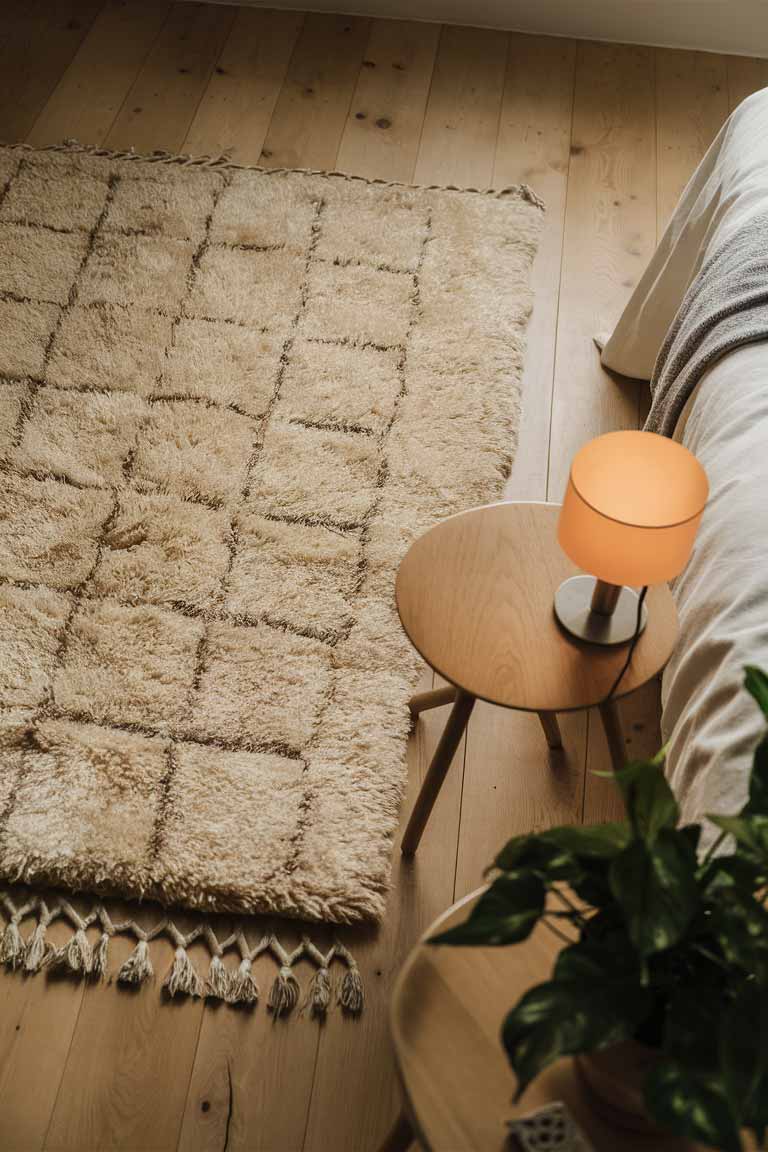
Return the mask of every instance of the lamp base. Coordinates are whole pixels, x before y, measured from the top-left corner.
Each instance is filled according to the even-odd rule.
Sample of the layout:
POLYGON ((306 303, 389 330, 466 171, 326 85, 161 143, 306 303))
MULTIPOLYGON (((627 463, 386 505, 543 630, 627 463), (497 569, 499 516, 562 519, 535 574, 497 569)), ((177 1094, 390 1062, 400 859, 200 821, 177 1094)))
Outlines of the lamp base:
MULTIPOLYGON (((578 640, 606 646, 625 644, 633 639, 637 624, 638 595, 630 588, 622 587, 612 613, 606 616, 591 609, 592 599, 597 582, 594 577, 584 575, 570 578, 561 584, 555 595, 554 608, 556 618, 565 631, 578 640)), ((643 604, 639 631, 643 632, 647 621, 647 611, 643 604)))

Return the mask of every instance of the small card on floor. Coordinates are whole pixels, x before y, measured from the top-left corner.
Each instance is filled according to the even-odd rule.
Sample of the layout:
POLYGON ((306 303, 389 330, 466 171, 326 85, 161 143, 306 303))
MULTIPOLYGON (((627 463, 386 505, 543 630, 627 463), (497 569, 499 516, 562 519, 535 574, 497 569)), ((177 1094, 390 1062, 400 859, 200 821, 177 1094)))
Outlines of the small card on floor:
POLYGON ((564 1103, 554 1102, 516 1120, 507 1122, 510 1132, 518 1143, 523 1152, 594 1152, 593 1147, 579 1128, 564 1103))

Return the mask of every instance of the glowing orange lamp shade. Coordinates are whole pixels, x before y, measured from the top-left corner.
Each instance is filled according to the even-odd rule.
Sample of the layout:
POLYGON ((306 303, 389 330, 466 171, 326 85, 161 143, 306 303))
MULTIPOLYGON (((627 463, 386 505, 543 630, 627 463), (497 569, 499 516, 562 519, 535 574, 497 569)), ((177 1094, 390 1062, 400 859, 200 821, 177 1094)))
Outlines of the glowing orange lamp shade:
POLYGON ((576 637, 610 645, 631 639, 637 626, 637 596, 627 585, 652 585, 671 579, 683 569, 689 557, 709 491, 705 471, 690 451, 669 438, 647 432, 615 432, 598 437, 584 446, 574 458, 558 527, 558 540, 566 555, 591 576, 575 577, 563 584, 556 595, 555 612, 562 625, 576 637))

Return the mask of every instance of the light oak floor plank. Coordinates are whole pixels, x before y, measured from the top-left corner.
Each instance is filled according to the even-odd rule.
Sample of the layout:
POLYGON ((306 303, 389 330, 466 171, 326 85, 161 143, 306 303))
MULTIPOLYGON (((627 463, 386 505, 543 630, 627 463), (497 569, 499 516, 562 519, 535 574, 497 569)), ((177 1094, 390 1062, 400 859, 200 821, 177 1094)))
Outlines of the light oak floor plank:
POLYGON ((88 145, 99 145, 103 142, 168 14, 170 5, 160 0, 107 0, 68 68, 62 77, 27 137, 29 143, 38 146, 60 143, 70 135, 73 122, 78 124, 78 142, 88 145))
POLYGON ((418 150, 440 32, 439 25, 401 21, 376 20, 373 24, 338 154, 337 165, 340 170, 369 178, 407 182, 412 178, 418 150))
MULTIPOLYGON (((44 1146, 47 1152, 78 1152, 116 1148, 149 1152, 176 1148, 203 1011, 203 1002, 186 999, 165 1003, 155 980, 134 989, 116 989, 111 982, 87 984, 44 1146)), ((173 947, 165 937, 152 944, 152 957, 160 980, 173 961, 173 947)), ((110 944, 110 969, 116 971, 135 945, 133 938, 118 937, 110 944)), ((135 905, 128 913, 148 928, 157 918, 157 910, 136 910, 135 905)), ((205 964, 205 951, 193 955, 198 964, 205 964)))
POLYGON ((507 34, 487 30, 448 26, 443 29, 434 70, 415 173, 416 183, 484 188, 491 184, 504 85, 507 50, 507 34))
POLYGON ((302 167, 329 171, 335 166, 339 147, 363 58, 371 24, 367 18, 308 14, 297 42, 268 130, 260 161, 266 167, 302 167))
POLYGON ((654 75, 653 49, 583 42, 578 45, 573 125, 559 309, 548 488, 549 500, 562 499, 571 459, 582 444, 604 431, 638 426, 638 390, 632 382, 612 380, 601 368, 591 335, 612 328, 655 247, 656 211, 654 75))
POLYGON ((14 0, 0 16, 4 34, 0 42, 0 139, 11 144, 24 140, 87 34, 105 0, 27 0, 21 4, 14 0))
POLYGON ((132 149, 140 153, 161 149, 174 153, 179 152, 236 14, 234 9, 218 5, 175 3, 154 46, 126 97, 124 104, 105 140, 107 146, 114 149, 132 149))
POLYGON ((514 499, 546 499, 556 331, 571 134, 576 52, 576 42, 563 39, 512 34, 510 40, 503 99, 494 161, 493 186, 497 188, 525 182, 545 201, 546 209, 542 236, 531 276, 535 304, 526 335, 527 346, 522 385, 522 415, 518 446, 505 495, 514 499))
POLYGON ((454 898, 458 899, 475 889, 483 882, 483 874, 498 849, 512 836, 530 831, 538 831, 556 824, 579 824, 581 817, 586 740, 586 714, 577 714, 558 717, 564 746, 562 751, 549 752, 537 715, 512 711, 478 702, 468 728, 456 880, 454 898))
MULTIPOLYGON (((47 979, 44 975, 27 979, 19 973, 4 973, 0 985, 0 1148, 22 1152, 36 1152, 42 1148, 62 1080, 84 994, 84 985, 64 978, 47 979)), ((71 928, 56 920, 48 930, 46 941, 54 947, 65 945, 71 935, 71 928)), ((31 931, 31 920, 21 925, 25 936, 31 931)))
POLYGON ((691 174, 705 153, 729 113, 727 57, 710 53, 657 49, 656 54, 657 165, 657 229, 661 234, 691 174))
POLYGON ((304 18, 301 13, 240 8, 237 13, 228 38, 183 144, 184 151, 192 155, 218 155, 224 153, 231 159, 244 164, 258 164, 268 128, 304 18))
MULTIPOLYGON (((226 1146, 229 1152, 271 1152, 278 1149, 300 1149, 304 1137, 320 1033, 317 1023, 306 1015, 273 1020, 265 1005, 275 971, 274 963, 266 959, 257 961, 253 970, 261 992, 261 1003, 252 1010, 234 1011, 206 1005, 185 1107, 179 1148, 184 1152, 218 1152, 226 1146)), ((298 927, 275 925, 286 948, 298 943, 298 927)), ((330 933, 313 925, 310 930, 319 946, 326 947, 330 933)), ((302 964, 297 975, 303 984, 310 980, 312 968, 302 964)))
POLYGON ((755 92, 768 86, 768 60, 760 58, 755 58, 736 56, 729 56, 727 60, 727 66, 729 106, 732 112, 740 102, 755 92))

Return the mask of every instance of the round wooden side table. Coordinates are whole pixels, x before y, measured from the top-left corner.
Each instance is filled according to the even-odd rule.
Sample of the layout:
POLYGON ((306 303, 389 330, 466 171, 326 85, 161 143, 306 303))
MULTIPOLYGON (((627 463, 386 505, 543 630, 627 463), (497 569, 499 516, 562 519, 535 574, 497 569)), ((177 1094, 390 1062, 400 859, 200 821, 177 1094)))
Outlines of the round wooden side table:
POLYGON ((433 925, 408 958, 397 980, 390 1008, 390 1029, 406 1107, 383 1147, 388 1152, 403 1152, 415 1136, 421 1148, 435 1152, 512 1152, 505 1123, 553 1101, 563 1101, 597 1152, 694 1152, 697 1146, 679 1140, 627 1131, 614 1126, 595 1111, 571 1059, 562 1059, 545 1070, 530 1086, 519 1103, 513 1103, 516 1080, 500 1042, 502 1020, 526 990, 548 978, 561 944, 541 923, 526 942, 515 946, 496 948, 435 947, 424 943, 431 935, 464 919, 479 891, 458 902, 433 925))
POLYGON ((625 744, 615 700, 633 692, 658 674, 670 657, 678 633, 674 601, 666 584, 648 589, 648 622, 613 698, 605 700, 626 658, 627 646, 609 648, 577 642, 560 628, 553 611, 554 595, 561 582, 578 571, 558 545, 556 534, 559 504, 502 502, 455 515, 436 525, 413 544, 400 565, 396 583, 397 606, 403 628, 419 654, 450 686, 414 696, 409 703, 412 714, 450 702, 452 709, 400 845, 406 856, 414 853, 477 698, 505 707, 538 713, 549 747, 562 747, 556 714, 598 706, 615 770, 625 762, 625 744))

